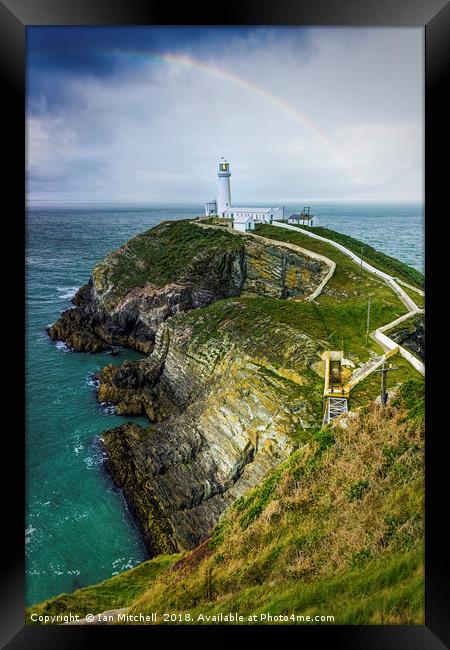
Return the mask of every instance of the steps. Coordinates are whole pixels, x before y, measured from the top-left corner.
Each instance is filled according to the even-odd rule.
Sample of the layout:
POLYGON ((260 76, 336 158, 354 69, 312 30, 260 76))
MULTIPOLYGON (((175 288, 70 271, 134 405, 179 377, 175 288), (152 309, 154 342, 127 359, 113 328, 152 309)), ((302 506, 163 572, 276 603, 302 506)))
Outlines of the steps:
POLYGON ((345 388, 349 390, 352 388, 358 383, 364 379, 382 364, 385 359, 385 354, 374 357, 358 368, 354 371, 346 384, 345 383, 345 388))

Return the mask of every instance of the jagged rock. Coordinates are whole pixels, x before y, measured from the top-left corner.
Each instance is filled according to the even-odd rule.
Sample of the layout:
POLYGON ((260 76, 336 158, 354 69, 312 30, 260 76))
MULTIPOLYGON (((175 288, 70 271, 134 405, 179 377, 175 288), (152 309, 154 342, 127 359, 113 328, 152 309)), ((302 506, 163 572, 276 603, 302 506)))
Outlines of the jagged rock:
POLYGON ((393 339, 397 343, 415 354, 423 361, 425 360, 425 330, 424 317, 421 313, 398 325, 395 329, 388 332, 389 337, 393 339))
POLYGON ((64 311, 58 321, 47 329, 50 339, 65 341, 74 351, 95 352, 112 349, 119 344, 146 353, 151 352, 158 327, 171 316, 191 309, 205 307, 219 299, 236 296, 249 291, 260 295, 282 298, 294 296, 305 297, 312 293, 328 272, 328 266, 323 261, 299 254, 282 246, 259 241, 254 237, 238 237, 228 233, 206 230, 184 222, 165 223, 133 239, 128 244, 109 255, 95 267, 89 283, 80 288, 73 300, 75 307, 64 311), (189 258, 181 271, 171 271, 168 260, 164 274, 160 268, 164 260, 164 247, 174 249, 172 231, 183 226, 179 236, 185 238, 186 243, 199 240, 202 245, 201 251, 189 258), (146 257, 147 247, 153 254, 146 257))
POLYGON ((122 489, 141 528, 151 555, 195 546, 208 533, 228 504, 259 482, 273 468, 286 458, 300 444, 296 432, 318 422, 310 392, 314 390, 313 371, 326 344, 286 325, 276 326, 264 312, 251 317, 250 326, 241 327, 239 319, 247 307, 238 297, 244 295, 300 299, 311 294, 329 271, 326 262, 253 237, 242 237, 172 221, 134 239, 96 265, 91 281, 76 294, 74 303, 48 331, 51 338, 64 340, 76 351, 96 351, 121 344, 147 353, 143 360, 105 367, 99 374, 98 401, 114 403, 118 414, 146 414, 152 425, 146 428, 129 423, 101 434, 108 457, 107 468, 122 489))
MULTIPOLYGON (((211 529, 227 505, 259 482, 268 472, 289 456, 298 445, 293 432, 314 423, 316 415, 300 394, 307 383, 305 377, 324 345, 306 336, 295 336, 287 329, 284 333, 291 342, 284 345, 285 363, 295 365, 296 371, 282 367, 276 368, 246 352, 246 340, 234 345, 222 334, 201 343, 183 318, 173 318, 160 328, 153 353, 147 359, 117 368, 107 367, 100 375, 100 395, 111 397, 111 393, 102 393, 102 384, 115 387, 117 400, 136 399, 147 408, 149 404, 156 423, 147 430, 134 424, 126 424, 104 433, 103 438, 108 457, 108 468, 131 504, 151 552, 165 548, 170 541, 176 548, 193 548, 211 529), (166 532, 162 542, 160 527, 166 532), (155 516, 159 523, 155 529, 155 516)), ((278 334, 269 332, 274 339, 278 334)))

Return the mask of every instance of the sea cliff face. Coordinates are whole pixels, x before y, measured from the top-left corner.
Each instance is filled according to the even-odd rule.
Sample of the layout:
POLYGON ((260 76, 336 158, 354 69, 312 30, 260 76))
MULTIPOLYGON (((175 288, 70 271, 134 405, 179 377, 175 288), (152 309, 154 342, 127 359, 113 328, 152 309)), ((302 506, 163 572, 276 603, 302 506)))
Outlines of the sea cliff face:
POLYGON ((240 237, 218 229, 209 228, 183 221, 165 223, 135 238, 96 265, 89 283, 79 290, 73 301, 77 307, 65 311, 57 322, 47 329, 52 340, 63 340, 76 352, 97 352, 115 345, 124 345, 145 353, 151 352, 158 327, 168 318, 180 312, 207 306, 216 300, 249 292, 272 297, 308 297, 329 271, 324 261, 297 254, 285 247, 260 242, 256 237, 240 237))
POLYGON ((149 427, 129 423, 105 432, 102 437, 108 457, 107 467, 117 484, 121 487, 142 530, 150 555, 194 547, 211 529, 225 508, 292 453, 305 439, 320 418, 320 379, 313 370, 326 343, 286 326, 280 327, 263 310, 256 316, 249 317, 252 302, 262 297, 271 303, 286 298, 302 299, 311 294, 330 270, 325 263, 281 246, 181 222, 166 223, 132 240, 95 267, 91 281, 76 294, 74 308, 66 311, 49 330, 51 338, 64 340, 76 351, 97 351, 119 343, 148 353, 140 362, 125 362, 117 368, 108 366, 100 372, 99 400, 114 403, 119 414, 147 414, 149 427))
MULTIPOLYGON (((103 433, 103 438, 108 457, 108 468, 132 504, 149 548, 153 553, 193 547, 209 532, 221 513, 231 502, 257 483, 299 445, 298 431, 306 431, 317 422, 318 414, 306 398, 311 386, 311 367, 318 359, 323 345, 305 336, 286 346, 284 365, 275 366, 264 357, 247 352, 245 339, 236 346, 223 329, 208 340, 200 341, 193 327, 194 316, 192 312, 189 319, 173 318, 158 330, 154 351, 147 359, 114 369, 111 365, 100 374, 99 398, 119 404, 121 413, 145 411, 154 424, 146 429, 130 423, 103 433)), ((289 338, 292 333, 287 330, 283 333, 289 338)))
POLYGON ((417 356, 420 360, 425 361, 425 326, 423 314, 419 314, 398 325, 395 329, 388 332, 391 338, 417 356))

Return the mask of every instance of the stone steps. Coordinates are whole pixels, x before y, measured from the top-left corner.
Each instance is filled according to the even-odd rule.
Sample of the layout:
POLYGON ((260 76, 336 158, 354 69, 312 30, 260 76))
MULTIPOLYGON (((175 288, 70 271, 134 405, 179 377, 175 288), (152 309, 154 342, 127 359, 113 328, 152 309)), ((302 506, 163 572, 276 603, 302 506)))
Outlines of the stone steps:
POLYGON ((354 387, 355 385, 363 380, 377 368, 382 365, 385 355, 381 355, 371 359, 355 370, 346 384, 345 388, 349 389, 354 387))

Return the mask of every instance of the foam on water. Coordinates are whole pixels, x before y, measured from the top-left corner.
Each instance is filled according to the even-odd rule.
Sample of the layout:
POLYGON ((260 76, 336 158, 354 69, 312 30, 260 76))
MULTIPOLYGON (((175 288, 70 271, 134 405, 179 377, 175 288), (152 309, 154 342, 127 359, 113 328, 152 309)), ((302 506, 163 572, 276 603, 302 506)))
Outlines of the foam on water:
POLYGON ((70 352, 71 350, 70 348, 65 342, 61 341, 56 341, 55 346, 56 349, 62 352, 70 352))
POLYGON ((59 294, 59 299, 72 299, 80 288, 80 286, 74 286, 70 287, 56 287, 57 291, 59 294))

